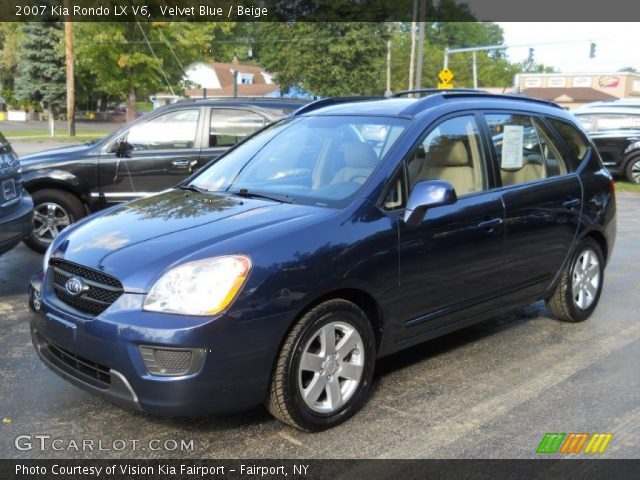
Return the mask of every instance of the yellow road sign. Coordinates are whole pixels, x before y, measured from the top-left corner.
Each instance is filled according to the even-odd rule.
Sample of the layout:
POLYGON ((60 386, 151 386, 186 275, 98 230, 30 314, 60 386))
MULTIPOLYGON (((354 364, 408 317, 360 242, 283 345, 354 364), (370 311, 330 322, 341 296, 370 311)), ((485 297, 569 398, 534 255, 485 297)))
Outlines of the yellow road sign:
POLYGON ((440 89, 449 89, 453 88, 453 85, 449 83, 438 83, 437 88, 440 89))
POLYGON ((444 68, 443 70, 439 72, 438 77, 441 81, 441 82, 446 84, 450 83, 454 76, 453 72, 448 68, 444 68))

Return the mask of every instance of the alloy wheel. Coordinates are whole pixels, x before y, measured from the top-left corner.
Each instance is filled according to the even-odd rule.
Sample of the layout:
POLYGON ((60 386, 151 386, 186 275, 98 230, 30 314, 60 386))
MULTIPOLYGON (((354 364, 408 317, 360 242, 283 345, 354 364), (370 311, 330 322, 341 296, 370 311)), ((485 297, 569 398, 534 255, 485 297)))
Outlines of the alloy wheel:
POLYGON ((584 310, 588 309, 595 300, 599 287, 601 279, 601 266, 597 254, 591 249, 584 249, 576 259, 572 272, 572 297, 575 304, 579 309, 584 310))
POLYGON ((298 371, 298 385, 301 396, 308 408, 315 412, 326 414, 334 413, 348 402, 356 392, 361 381, 365 361, 364 354, 365 350, 361 336, 355 328, 347 323, 337 321, 325 325, 318 329, 304 347, 298 371))
POLYGON ((45 202, 35 207, 33 221, 33 234, 36 239, 41 242, 47 244, 51 243, 59 234, 62 230, 70 225, 71 221, 68 213, 58 204, 51 202, 45 202))

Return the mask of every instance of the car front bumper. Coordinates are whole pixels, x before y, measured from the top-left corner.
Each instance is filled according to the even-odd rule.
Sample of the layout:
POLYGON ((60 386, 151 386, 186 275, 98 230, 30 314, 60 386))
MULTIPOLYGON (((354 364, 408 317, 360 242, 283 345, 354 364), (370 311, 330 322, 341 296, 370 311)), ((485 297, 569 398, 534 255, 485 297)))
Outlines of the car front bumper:
POLYGON ((0 218, 0 254, 7 252, 15 246, 21 241, 30 235, 32 230, 33 208, 33 201, 27 192, 24 190, 18 206, 5 216, 0 218))
POLYGON ((265 401, 272 368, 281 340, 288 326, 287 317, 282 315, 241 321, 226 315, 214 317, 192 317, 142 311, 143 295, 125 293, 103 313, 90 319, 60 301, 48 287, 47 277, 35 276, 30 284, 31 328, 33 344, 43 362, 57 374, 78 386, 124 407, 160 415, 191 416, 247 410, 265 401), (150 374, 139 346, 158 348, 191 350, 200 363, 195 371, 178 376, 150 374))

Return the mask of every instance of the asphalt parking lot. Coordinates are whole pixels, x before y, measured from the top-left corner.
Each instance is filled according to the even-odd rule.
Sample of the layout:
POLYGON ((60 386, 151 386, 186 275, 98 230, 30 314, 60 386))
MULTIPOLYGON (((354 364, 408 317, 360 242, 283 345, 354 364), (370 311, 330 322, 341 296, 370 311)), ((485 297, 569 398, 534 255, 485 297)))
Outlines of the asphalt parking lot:
POLYGON ((38 360, 32 346, 28 330, 27 282, 40 267, 41 257, 22 245, 0 258, 0 419, 0 458, 132 458, 164 458, 168 457, 217 458, 536 458, 536 448, 546 432, 610 432, 614 435, 603 457, 610 458, 640 458, 640 310, 637 293, 640 288, 637 247, 640 242, 640 195, 618 194, 618 239, 605 275, 605 285, 599 307, 588 321, 572 325, 552 320, 542 302, 490 320, 381 360, 377 367, 372 398, 360 413, 343 425, 324 433, 306 434, 280 424, 261 406, 247 413, 195 419, 161 418, 126 411, 75 387, 54 375, 38 360), (43 451, 35 439, 31 449, 17 450, 13 440, 20 435, 49 435, 60 440, 55 451, 48 440, 43 451), (72 445, 93 439, 94 450, 76 450, 72 445), (155 448, 165 445, 169 450, 151 450, 152 443, 155 448), (181 439, 187 446, 188 450, 179 449, 181 439))

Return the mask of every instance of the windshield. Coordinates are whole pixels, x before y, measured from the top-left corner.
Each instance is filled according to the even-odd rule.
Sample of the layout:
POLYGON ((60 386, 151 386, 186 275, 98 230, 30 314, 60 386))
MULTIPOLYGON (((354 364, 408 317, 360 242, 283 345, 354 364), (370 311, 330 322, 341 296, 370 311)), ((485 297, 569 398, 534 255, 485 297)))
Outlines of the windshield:
POLYGON ((580 113, 575 115, 588 132, 597 132, 615 130, 636 130, 640 129, 640 114, 607 113, 580 113))
POLYGON ((264 130, 240 145, 194 178, 189 185, 208 191, 225 191, 247 195, 285 197, 292 202, 319 205, 334 205, 354 195, 368 179, 390 150, 408 124, 408 120, 382 117, 346 116, 320 116, 316 117, 296 117, 285 119, 264 130))

